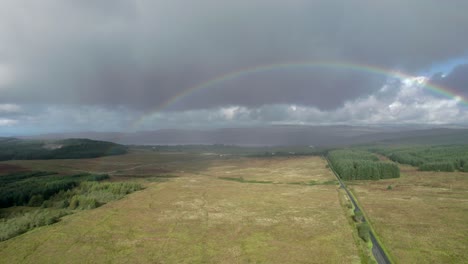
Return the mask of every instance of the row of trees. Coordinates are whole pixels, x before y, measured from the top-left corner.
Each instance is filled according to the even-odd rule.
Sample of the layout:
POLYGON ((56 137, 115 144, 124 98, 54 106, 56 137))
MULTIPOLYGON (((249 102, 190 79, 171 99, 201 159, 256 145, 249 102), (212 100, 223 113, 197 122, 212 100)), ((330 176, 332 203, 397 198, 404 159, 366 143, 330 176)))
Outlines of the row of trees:
POLYGON ((419 166, 419 170, 424 171, 438 171, 451 172, 455 171, 455 167, 454 167, 453 163, 449 162, 435 162, 431 163, 424 163, 419 166))
POLYGON ((400 177, 400 172, 398 167, 395 163, 382 162, 373 154, 365 151, 355 150, 337 150, 329 152, 328 157, 334 169, 343 180, 376 180, 381 179, 396 178, 400 177))
POLYGON ((403 164, 413 165, 423 171, 444 171, 451 172, 456 170, 468 172, 468 146, 452 145, 447 146, 422 146, 388 147, 379 147, 372 150, 386 156, 393 161, 403 164))

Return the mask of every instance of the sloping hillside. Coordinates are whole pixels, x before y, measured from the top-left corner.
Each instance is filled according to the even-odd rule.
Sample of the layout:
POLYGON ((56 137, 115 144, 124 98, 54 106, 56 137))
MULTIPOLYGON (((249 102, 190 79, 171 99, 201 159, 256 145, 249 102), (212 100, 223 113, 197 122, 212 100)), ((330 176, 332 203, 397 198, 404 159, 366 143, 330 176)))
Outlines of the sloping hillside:
POLYGON ((121 145, 109 142, 86 139, 45 140, 24 140, 13 138, 0 138, 0 160, 20 160, 43 159, 48 159, 91 158, 112 155, 117 155, 127 153, 127 148, 121 145))

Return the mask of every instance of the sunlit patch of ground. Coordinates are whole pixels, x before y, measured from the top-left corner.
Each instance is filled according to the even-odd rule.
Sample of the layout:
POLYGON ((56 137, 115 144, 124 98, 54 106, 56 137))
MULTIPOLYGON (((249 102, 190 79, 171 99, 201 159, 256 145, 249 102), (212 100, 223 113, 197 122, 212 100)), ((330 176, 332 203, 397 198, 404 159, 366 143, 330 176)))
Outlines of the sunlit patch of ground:
POLYGON ((280 157, 278 158, 269 158, 245 159, 233 160, 226 165, 226 163, 222 161, 215 162, 206 170, 205 174, 218 177, 220 176, 237 178, 241 177, 247 181, 254 180, 271 181, 275 183, 293 183, 308 182, 312 180, 320 183, 335 180, 323 160, 318 158, 302 157, 292 158, 280 157))
MULTIPOLYGON (((320 183, 334 180, 334 176, 325 168, 326 163, 319 157, 260 159, 222 159, 200 160, 198 164, 188 162, 186 168, 174 154, 172 159, 157 161, 141 157, 139 163, 154 162, 171 170, 179 176, 164 182, 149 182, 146 189, 94 210, 81 212, 67 217, 57 224, 40 228, 0 244, 0 263, 84 263, 88 262, 103 263, 250 263, 360 263, 351 227, 340 204, 336 185, 319 184, 311 186, 285 183, 313 180, 320 183), (265 184, 236 182, 218 178, 226 175, 229 170, 234 176, 255 180, 276 182, 265 184)), ((133 158, 128 163, 137 161, 133 158)))

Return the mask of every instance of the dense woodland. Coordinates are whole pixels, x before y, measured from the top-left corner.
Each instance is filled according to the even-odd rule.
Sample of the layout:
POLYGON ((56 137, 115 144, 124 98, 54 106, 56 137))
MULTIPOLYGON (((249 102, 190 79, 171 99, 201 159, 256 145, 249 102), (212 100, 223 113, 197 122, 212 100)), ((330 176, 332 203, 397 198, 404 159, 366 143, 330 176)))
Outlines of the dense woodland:
POLYGON ((468 172, 468 145, 442 145, 438 146, 412 146, 390 147, 384 146, 371 148, 372 151, 386 156, 393 161, 403 164, 411 165, 417 167, 422 171, 441 171, 452 172, 457 170, 459 171, 468 172))
POLYGON ((63 159, 92 158, 111 155, 117 155, 126 153, 127 149, 125 146, 109 142, 91 140, 87 139, 69 139, 54 141, 32 140, 22 140, 14 138, 0 138, 0 161, 5 160, 22 160, 45 159, 63 159))
POLYGON ((379 161, 378 157, 371 153, 366 151, 356 150, 336 150, 328 152, 328 158, 333 168, 343 180, 376 180, 381 179, 396 178, 400 177, 400 172, 398 166, 393 163, 379 161))
POLYGON ((75 187, 81 182, 86 181, 99 181, 110 177, 107 175, 98 175, 86 173, 67 176, 59 175, 54 172, 35 171, 31 172, 20 172, 4 175, 0 177, 0 208, 3 208, 13 206, 41 206, 44 201, 61 191, 66 191, 75 187))
POLYGON ((75 210, 92 209, 111 201, 119 199, 127 194, 142 189, 141 185, 137 183, 125 182, 111 183, 113 182, 98 182, 110 177, 104 174, 102 175, 85 173, 73 175, 60 175, 54 172, 36 171, 23 171, 4 175, 0 175, 0 241, 2 241, 23 233, 36 227, 52 224, 58 221, 62 216, 73 213, 75 210))

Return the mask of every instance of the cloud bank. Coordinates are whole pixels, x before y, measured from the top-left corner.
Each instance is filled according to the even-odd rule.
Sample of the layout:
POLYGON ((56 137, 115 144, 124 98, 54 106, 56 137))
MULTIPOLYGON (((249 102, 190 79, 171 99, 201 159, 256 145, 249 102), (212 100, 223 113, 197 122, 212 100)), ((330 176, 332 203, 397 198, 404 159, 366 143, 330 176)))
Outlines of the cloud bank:
POLYGON ((257 107, 249 107, 234 105, 214 108, 191 110, 147 113, 133 110, 123 107, 118 109, 93 106, 40 106, 30 109, 16 105, 0 105, 0 114, 9 114, 15 119, 1 119, 0 124, 3 131, 18 131, 16 126, 21 127, 30 134, 55 132, 94 131, 121 131, 128 132, 174 128, 181 129, 209 129, 227 127, 244 127, 278 125, 412 125, 416 124, 437 125, 451 125, 468 126, 468 107, 458 98, 441 98, 437 95, 429 94, 423 85, 428 79, 420 76, 400 82, 390 82, 383 86, 375 93, 345 102, 341 107, 329 110, 322 110, 317 107, 294 104, 270 104, 257 107))

